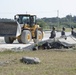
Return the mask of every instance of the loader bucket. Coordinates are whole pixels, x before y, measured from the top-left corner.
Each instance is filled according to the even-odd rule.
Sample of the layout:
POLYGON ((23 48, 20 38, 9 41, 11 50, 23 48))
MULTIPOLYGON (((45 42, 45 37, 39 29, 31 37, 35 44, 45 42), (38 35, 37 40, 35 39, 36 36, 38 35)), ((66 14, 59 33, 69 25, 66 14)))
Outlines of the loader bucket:
POLYGON ((7 36, 16 36, 17 30, 17 26, 18 26, 16 22, 0 22, 0 36, 4 36, 2 37, 7 36))

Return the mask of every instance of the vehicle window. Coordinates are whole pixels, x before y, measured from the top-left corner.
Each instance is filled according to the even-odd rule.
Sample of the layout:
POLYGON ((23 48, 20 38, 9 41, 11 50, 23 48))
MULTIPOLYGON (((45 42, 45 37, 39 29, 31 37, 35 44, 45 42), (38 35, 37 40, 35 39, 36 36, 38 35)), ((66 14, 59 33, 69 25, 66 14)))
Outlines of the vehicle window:
POLYGON ((29 24, 29 17, 23 17, 22 20, 23 24, 29 24))
POLYGON ((34 24, 36 20, 36 19, 35 15, 33 18, 34 18, 34 24))
POLYGON ((29 24, 30 20, 28 16, 20 15, 18 21, 20 24, 29 24))

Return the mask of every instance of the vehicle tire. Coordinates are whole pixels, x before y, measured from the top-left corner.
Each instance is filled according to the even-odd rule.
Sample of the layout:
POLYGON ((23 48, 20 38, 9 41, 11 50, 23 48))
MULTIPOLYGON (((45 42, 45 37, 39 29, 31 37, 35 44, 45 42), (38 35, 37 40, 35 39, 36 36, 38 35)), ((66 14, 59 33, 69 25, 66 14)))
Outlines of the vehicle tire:
POLYGON ((13 37, 10 37, 6 36, 5 38, 4 36, 5 42, 5 43, 10 44, 12 44, 14 41, 13 37))
POLYGON ((34 43, 36 43, 40 41, 42 41, 42 36, 43 38, 42 33, 40 30, 37 30, 35 36, 36 34, 36 38, 33 39, 34 43))
POLYGON ((19 43, 22 43, 21 39, 17 39, 19 43))
POLYGON ((26 44, 30 42, 32 39, 31 32, 28 30, 23 30, 22 34, 21 35, 21 39, 22 43, 26 44))
POLYGON ((21 38, 21 37, 20 35, 18 39, 17 39, 19 43, 22 43, 21 38))

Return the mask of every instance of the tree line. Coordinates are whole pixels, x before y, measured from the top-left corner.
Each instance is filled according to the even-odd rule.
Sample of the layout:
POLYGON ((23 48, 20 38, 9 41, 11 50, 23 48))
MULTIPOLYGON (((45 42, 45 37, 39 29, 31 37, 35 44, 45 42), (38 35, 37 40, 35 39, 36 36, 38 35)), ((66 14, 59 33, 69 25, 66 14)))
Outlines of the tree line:
MULTIPOLYGON (((61 28, 64 27, 68 28, 72 27, 76 28, 76 16, 68 15, 67 16, 62 18, 56 17, 49 18, 43 17, 45 18, 38 18, 37 20, 37 24, 38 24, 44 29, 49 29, 53 27, 53 26, 57 28, 61 28)), ((0 22, 4 22, 6 21, 10 22, 15 20, 11 19, 3 18, 4 19, 0 19, 0 22)))
POLYGON ((47 29, 48 29, 54 26, 54 27, 58 28, 56 27, 60 28, 64 27, 68 28, 72 27, 76 28, 76 16, 68 15, 65 17, 61 18, 57 17, 47 18, 45 17, 37 20, 37 22, 42 28, 47 29))

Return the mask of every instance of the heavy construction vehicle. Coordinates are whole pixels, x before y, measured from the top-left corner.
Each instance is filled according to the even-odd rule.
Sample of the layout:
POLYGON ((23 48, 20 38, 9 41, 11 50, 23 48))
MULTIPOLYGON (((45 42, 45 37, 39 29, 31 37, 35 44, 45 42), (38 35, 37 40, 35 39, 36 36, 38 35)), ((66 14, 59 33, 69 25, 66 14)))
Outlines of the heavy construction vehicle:
POLYGON ((19 43, 23 43, 25 44, 29 43, 33 38, 34 43, 35 43, 42 40, 43 36, 43 32, 42 28, 38 25, 37 26, 36 19, 36 15, 24 14, 18 14, 14 16, 14 21, 6 22, 0 22, 0 36, 4 36, 5 42, 8 43, 13 43, 15 39, 16 40, 17 39, 19 43))

